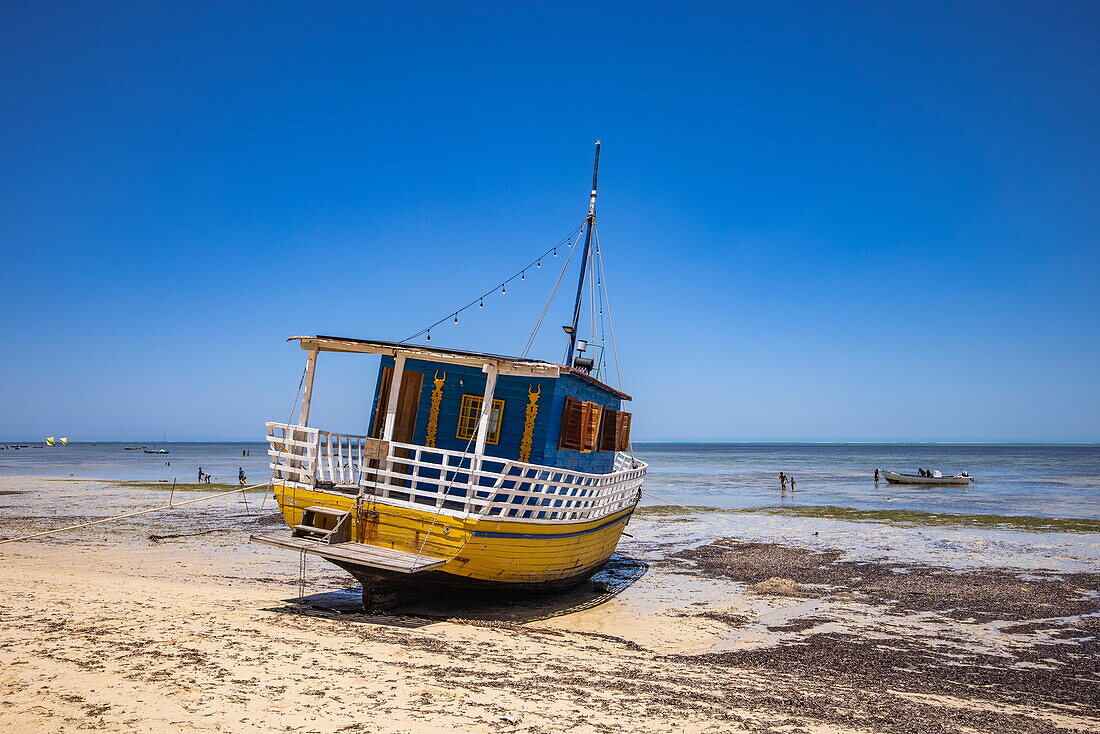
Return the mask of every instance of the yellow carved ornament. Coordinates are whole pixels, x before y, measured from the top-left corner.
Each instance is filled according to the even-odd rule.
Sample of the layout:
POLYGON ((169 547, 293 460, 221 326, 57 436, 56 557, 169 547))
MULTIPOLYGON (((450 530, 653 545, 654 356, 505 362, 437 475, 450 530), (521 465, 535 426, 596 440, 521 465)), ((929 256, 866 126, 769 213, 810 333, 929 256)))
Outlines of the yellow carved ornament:
POLYGON ((524 428, 518 457, 520 462, 528 462, 532 453, 533 443, 533 436, 535 423, 538 412, 538 401, 541 394, 541 385, 536 388, 529 385, 528 397, 529 401, 526 407, 524 428))
POLYGON ((428 420, 426 430, 426 434, 425 445, 429 447, 436 447, 436 441, 438 429, 440 408, 443 395, 443 386, 446 380, 446 372, 444 371, 441 377, 439 370, 435 370, 433 381, 435 386, 430 396, 431 400, 428 420))

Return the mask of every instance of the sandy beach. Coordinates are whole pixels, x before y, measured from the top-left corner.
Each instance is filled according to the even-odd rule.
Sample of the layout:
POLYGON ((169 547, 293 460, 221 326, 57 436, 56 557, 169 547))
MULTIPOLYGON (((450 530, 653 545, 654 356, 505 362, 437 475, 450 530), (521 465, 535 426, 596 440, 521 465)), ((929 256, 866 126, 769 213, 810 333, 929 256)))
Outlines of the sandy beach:
MULTIPOLYGON (((1071 531, 924 524, 667 508, 641 508, 609 568, 574 592, 547 598, 451 595, 373 615, 354 611, 358 593, 352 577, 312 557, 301 576, 297 555, 246 542, 249 534, 279 526, 269 498, 255 492, 0 548, 0 721, 13 731, 408 732, 457 730, 471 732, 1099 732, 1100 535, 1086 527, 1071 531)), ((0 536, 9 537, 165 503, 167 488, 135 483, 11 477, 0 479, 0 536)))
POLYGON ((0 240, 5 247, 0 305, 7 345, 0 374, 0 734, 1011 734, 1100 734, 1100 206, 1100 0, 977 2, 386 3, 18 2, 0 2, 0 240))

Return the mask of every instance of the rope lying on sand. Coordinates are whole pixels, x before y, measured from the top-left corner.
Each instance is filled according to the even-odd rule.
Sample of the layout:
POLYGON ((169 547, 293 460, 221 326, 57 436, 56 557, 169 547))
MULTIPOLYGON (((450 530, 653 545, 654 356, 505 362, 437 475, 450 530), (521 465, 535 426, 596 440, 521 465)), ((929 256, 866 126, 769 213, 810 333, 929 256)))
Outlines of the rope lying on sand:
POLYGON ((693 508, 680 504, 656 495, 645 491, 641 491, 640 493, 647 496, 677 507, 688 510, 692 510, 693 508))
POLYGON ((88 522, 14 538, 0 540, 0 545, 14 542, 23 541, 64 532, 94 525, 111 522, 127 518, 182 506, 246 491, 270 485, 270 481, 260 484, 242 487, 226 492, 210 495, 178 503, 171 504, 88 522))

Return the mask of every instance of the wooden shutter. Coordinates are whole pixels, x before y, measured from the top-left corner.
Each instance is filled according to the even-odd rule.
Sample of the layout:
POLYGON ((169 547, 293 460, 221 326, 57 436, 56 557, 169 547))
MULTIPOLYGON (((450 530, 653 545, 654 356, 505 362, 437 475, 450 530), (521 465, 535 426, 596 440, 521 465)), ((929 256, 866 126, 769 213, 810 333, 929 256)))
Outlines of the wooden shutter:
MULTIPOLYGON (((412 443, 423 377, 423 373, 411 370, 404 370, 402 376, 402 383, 399 390, 397 410, 393 440, 404 443, 412 443)), ((393 367, 382 367, 382 374, 376 397, 371 437, 380 439, 383 431, 390 389, 392 385, 393 367)))
POLYGON ((393 367, 382 367, 382 375, 379 384, 375 400, 375 407, 374 420, 370 437, 377 438, 381 437, 385 418, 388 397, 392 381, 393 367))
POLYGON ((402 383, 400 388, 393 439, 400 443, 413 443, 414 433, 424 373, 412 370, 404 370, 402 376, 402 383))
POLYGON ((590 452, 598 450, 599 444, 598 440, 603 410, 602 406, 585 400, 582 404, 582 431, 580 452, 590 452))
POLYGON ((599 444, 599 451, 613 451, 617 450, 617 435, 620 412, 610 409, 604 409, 600 427, 599 444))
POLYGON ((618 412, 618 419, 616 424, 615 447, 615 451, 630 451, 630 433, 632 418, 632 414, 627 412, 618 412))
POLYGON ((599 441, 599 451, 628 451, 630 443, 630 429, 632 417, 630 413, 604 408, 600 426, 599 441))
POLYGON ((581 449, 582 403, 571 397, 566 397, 561 422, 559 438, 559 449, 581 449))

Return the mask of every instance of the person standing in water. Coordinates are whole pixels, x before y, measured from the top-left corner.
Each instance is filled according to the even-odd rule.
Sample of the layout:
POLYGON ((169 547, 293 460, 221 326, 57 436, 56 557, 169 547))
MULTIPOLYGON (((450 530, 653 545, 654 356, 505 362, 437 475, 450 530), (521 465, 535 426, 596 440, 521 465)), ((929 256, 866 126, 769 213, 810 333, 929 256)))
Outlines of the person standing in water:
POLYGON ((879 469, 876 468, 874 471, 874 482, 877 484, 880 480, 880 473, 879 469))
POLYGON ((779 478, 781 489, 781 491, 786 491, 787 487, 787 477, 784 472, 779 472, 779 478))
POLYGON ((204 477, 204 473, 202 468, 201 465, 198 469, 198 481, 199 483, 203 483, 204 477))

